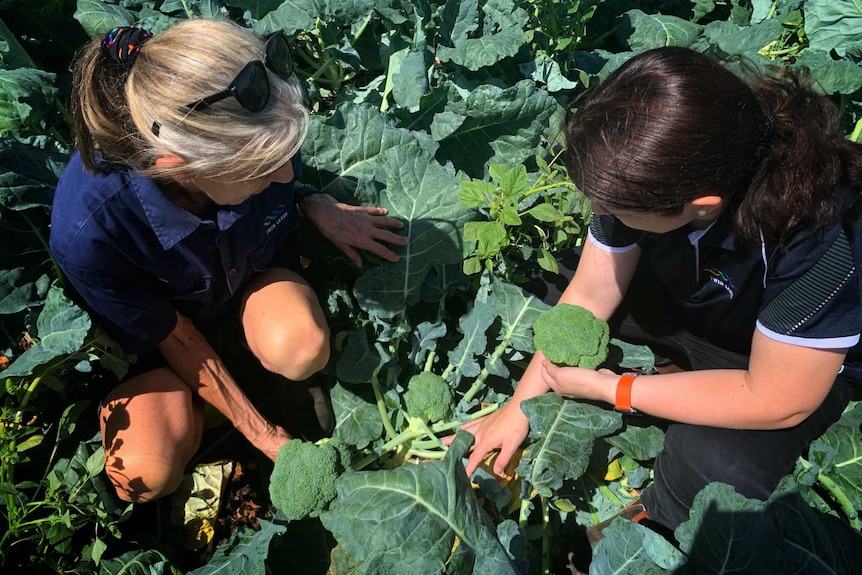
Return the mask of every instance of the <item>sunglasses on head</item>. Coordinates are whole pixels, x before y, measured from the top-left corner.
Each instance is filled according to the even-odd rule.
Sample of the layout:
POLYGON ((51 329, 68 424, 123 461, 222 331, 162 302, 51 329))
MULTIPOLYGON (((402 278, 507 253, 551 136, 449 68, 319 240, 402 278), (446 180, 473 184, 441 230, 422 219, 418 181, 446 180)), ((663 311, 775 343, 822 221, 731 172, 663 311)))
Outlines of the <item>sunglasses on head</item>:
POLYGON ((264 55, 263 60, 255 60, 248 63, 244 66, 225 90, 185 105, 191 110, 200 111, 220 101, 233 96, 242 107, 251 112, 260 112, 269 101, 271 88, 266 68, 286 81, 294 72, 294 62, 287 38, 283 32, 279 31, 269 35, 264 46, 264 55))

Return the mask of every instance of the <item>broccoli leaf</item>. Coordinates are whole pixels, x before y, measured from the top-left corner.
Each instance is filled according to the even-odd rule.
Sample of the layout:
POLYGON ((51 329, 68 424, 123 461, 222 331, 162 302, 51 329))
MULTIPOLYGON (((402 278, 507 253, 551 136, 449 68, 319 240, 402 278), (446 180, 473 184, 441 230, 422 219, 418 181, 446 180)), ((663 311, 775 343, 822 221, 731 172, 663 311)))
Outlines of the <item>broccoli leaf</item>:
POLYGON ((495 529, 481 507, 471 487, 461 460, 474 439, 469 433, 459 432, 444 460, 404 466, 391 470, 347 473, 338 480, 338 504, 320 516, 324 526, 331 531, 350 556, 361 562, 360 571, 368 575, 387 575, 393 573, 446 573, 450 575, 502 575, 519 573, 497 537, 495 529))
POLYGON ((839 573, 855 573, 862 560, 862 537, 840 519, 820 513, 806 504, 799 494, 784 481, 766 502, 745 498, 728 485, 720 483, 711 483, 696 495, 689 520, 676 528, 675 535, 696 572, 730 572, 739 571, 768 574, 839 573))
POLYGON ((416 143, 388 149, 381 154, 380 166, 386 177, 386 191, 381 194, 380 205, 388 209, 390 216, 401 220, 404 224, 404 231, 411 241, 406 247, 396 249, 401 258, 395 263, 387 262, 371 269, 357 279, 354 291, 360 306, 373 317, 391 318, 403 313, 406 307, 419 301, 423 282, 433 267, 459 264, 462 257, 460 230, 464 222, 471 218, 473 214, 457 201, 457 183, 460 179, 451 168, 442 166, 434 161, 416 143))
POLYGON ((521 408, 530 421, 530 437, 534 442, 526 451, 517 469, 518 475, 524 478, 535 491, 544 496, 549 497, 562 486, 564 480, 578 478, 585 472, 596 438, 610 434, 619 429, 622 424, 621 415, 603 408, 563 398, 554 394, 547 394, 521 402, 521 408))
POLYGON ((362 448, 381 436, 384 428, 376 406, 373 402, 363 399, 338 383, 331 391, 331 399, 337 423, 334 435, 348 444, 362 448))
POLYGON ((641 525, 622 519, 616 519, 604 530, 605 538, 596 546, 590 568, 591 573, 636 573, 640 575, 650 575, 675 572, 674 570, 686 564, 686 557, 661 535, 641 525))
POLYGON ((219 547, 208 564, 189 573, 189 575, 207 575, 224 572, 226 573, 243 574, 264 573, 266 568, 265 563, 269 550, 269 546, 273 537, 286 531, 286 527, 259 519, 260 529, 256 530, 246 528, 235 531, 227 542, 219 547))
POLYGON ((4 377, 29 375, 38 367, 58 357, 74 353, 82 347, 91 326, 91 320, 88 314, 66 297, 60 287, 52 286, 47 295, 45 305, 37 319, 37 327, 39 342, 19 356, 3 373, 4 377))

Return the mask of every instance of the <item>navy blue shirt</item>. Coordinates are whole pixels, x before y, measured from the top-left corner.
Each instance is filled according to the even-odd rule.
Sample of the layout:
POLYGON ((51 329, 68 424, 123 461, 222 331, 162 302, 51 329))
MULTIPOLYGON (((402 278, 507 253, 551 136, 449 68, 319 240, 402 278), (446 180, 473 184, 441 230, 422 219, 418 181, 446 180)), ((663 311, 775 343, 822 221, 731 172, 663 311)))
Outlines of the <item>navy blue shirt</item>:
MULTIPOLYGON (((801 228, 791 235, 784 246, 760 243, 742 247, 733 239, 732 210, 727 210, 706 231, 683 228, 663 234, 654 234, 630 229, 612 216, 592 216, 590 238, 599 248, 610 251, 626 251, 637 246, 644 250, 641 259, 650 265, 680 310, 680 319, 687 330, 729 351, 748 354, 755 328, 771 339, 799 346, 826 349, 849 348, 843 371, 853 381, 862 381, 862 347, 859 343, 862 330, 862 290, 858 270, 862 262, 862 225, 843 223, 838 209, 832 223, 819 230, 801 228)), ((838 189, 839 205, 852 198, 855 192, 838 189)))
MULTIPOLYGON (((223 312, 253 274, 267 269, 281 241, 298 229, 299 213, 295 203, 295 183, 275 183, 237 206, 219 206, 213 220, 202 219, 174 204, 152 180, 120 166, 110 166, 105 173, 91 174, 84 169, 79 155, 75 153, 60 178, 53 204, 49 247, 71 286, 99 317, 127 353, 139 354, 151 351, 176 327, 176 310, 195 320, 209 319, 223 312)), ((296 180, 301 176, 301 161, 298 154, 291 160, 296 180)))

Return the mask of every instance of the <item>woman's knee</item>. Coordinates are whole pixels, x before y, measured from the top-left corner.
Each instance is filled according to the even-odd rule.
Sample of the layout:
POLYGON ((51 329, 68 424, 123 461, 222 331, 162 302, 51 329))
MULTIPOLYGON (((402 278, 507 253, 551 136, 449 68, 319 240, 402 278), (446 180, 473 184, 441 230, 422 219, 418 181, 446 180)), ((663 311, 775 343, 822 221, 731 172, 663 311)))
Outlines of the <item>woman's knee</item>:
POLYGON ((106 462, 105 469, 109 479, 114 486, 118 496, 121 500, 134 503, 142 503, 154 500, 172 493, 180 486, 186 462, 168 461, 160 458, 150 457, 134 453, 123 453, 119 455, 106 456, 106 462))
POLYGON ((199 447, 203 428, 203 412, 201 402, 171 369, 161 368, 138 376, 120 384, 105 397, 100 414, 100 426, 105 454, 105 469, 120 498, 126 501, 141 502, 152 500, 172 492, 179 486, 185 466, 199 447))
POLYGON ((298 381, 306 379, 323 368, 330 359, 329 332, 327 327, 308 322, 305 326, 290 325, 289 331, 285 329, 278 330, 260 343, 259 348, 255 351, 263 366, 268 370, 281 375, 293 381, 298 381))
POLYGON ((249 290, 242 307, 242 321, 248 345, 266 369, 292 380, 303 380, 324 367, 330 358, 329 331, 324 314, 313 290, 301 276, 289 270, 274 268, 264 273, 249 290))

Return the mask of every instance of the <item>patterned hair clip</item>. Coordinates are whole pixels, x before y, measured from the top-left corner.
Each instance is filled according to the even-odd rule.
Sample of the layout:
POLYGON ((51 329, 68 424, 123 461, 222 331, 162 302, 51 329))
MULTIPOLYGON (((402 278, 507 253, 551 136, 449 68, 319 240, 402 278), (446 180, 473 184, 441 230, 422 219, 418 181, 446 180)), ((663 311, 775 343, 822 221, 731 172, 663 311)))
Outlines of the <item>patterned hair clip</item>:
POLYGON ((117 63, 127 67, 133 64, 144 42, 153 36, 145 29, 133 26, 126 26, 124 27, 118 27, 113 29, 102 37, 101 44, 102 50, 117 63))

